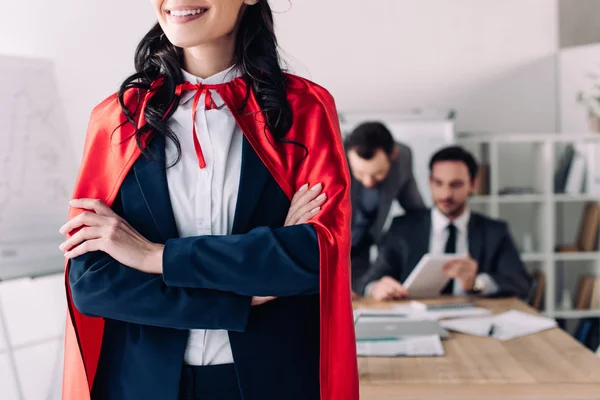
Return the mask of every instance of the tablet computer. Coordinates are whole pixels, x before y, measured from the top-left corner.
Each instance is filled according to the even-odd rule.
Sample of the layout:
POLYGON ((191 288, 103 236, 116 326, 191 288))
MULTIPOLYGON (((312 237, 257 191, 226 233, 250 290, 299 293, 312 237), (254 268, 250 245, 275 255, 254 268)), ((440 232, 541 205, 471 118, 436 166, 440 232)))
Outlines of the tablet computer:
POLYGON ((424 255, 408 277, 402 285, 409 291, 409 296, 413 298, 418 297, 437 297, 448 282, 449 278, 445 276, 442 270, 443 265, 453 260, 466 258, 468 254, 445 254, 433 255, 428 253, 424 255))

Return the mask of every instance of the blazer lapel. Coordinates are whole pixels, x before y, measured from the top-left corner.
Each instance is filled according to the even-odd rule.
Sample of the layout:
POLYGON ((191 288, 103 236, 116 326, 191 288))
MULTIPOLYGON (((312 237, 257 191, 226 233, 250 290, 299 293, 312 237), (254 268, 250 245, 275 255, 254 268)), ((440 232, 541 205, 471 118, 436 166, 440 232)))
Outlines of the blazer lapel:
POLYGON ((262 192, 269 176, 269 172, 246 138, 244 136, 242 148, 242 163, 238 197, 236 205, 236 209, 232 231, 234 234, 246 232, 249 223, 253 213, 257 206, 262 192))
POLYGON ((150 143, 148 149, 151 153, 154 159, 150 160, 142 156, 135 162, 134 167, 135 176, 143 197, 161 237, 165 241, 178 236, 177 228, 174 217, 170 200, 164 160, 165 160, 165 138, 161 136, 156 136, 150 143))
POLYGON ((479 261, 482 255, 483 245, 484 238, 483 237, 484 233, 482 227, 481 222, 476 213, 472 213, 469 221, 468 228, 468 245, 469 251, 471 258, 479 261))

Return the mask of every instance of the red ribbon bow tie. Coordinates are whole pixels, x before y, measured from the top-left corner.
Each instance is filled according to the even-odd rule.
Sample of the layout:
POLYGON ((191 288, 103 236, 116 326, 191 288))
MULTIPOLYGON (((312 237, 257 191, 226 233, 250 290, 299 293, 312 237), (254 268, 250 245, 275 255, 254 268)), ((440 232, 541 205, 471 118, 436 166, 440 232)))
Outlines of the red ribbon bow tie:
POLYGON ((195 150, 199 161, 199 166, 201 169, 206 167, 206 163, 196 131, 195 118, 196 120, 196 111, 202 94, 205 94, 205 109, 207 110, 216 109, 217 107, 212 97, 210 90, 211 85, 198 84, 194 84, 187 82, 185 82, 177 86, 175 94, 180 97, 183 91, 196 91, 192 106, 192 114, 193 138, 195 150))

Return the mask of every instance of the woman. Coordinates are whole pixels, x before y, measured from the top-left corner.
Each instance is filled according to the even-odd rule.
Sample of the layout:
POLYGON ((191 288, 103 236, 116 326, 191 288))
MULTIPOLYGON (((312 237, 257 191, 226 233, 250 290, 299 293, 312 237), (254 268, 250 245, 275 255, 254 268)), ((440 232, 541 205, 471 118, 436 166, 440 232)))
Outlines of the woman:
POLYGON ((70 317, 67 324, 63 399, 69 400, 98 399, 299 399, 350 400, 358 398, 355 346, 350 303, 349 267, 350 229, 349 180, 333 98, 322 88, 301 78, 283 73, 279 66, 271 11, 266 0, 151 0, 159 22, 142 40, 136 52, 136 73, 125 81, 119 92, 96 107, 92 114, 69 220, 60 230, 68 238, 61 246, 67 260, 67 285, 70 317))

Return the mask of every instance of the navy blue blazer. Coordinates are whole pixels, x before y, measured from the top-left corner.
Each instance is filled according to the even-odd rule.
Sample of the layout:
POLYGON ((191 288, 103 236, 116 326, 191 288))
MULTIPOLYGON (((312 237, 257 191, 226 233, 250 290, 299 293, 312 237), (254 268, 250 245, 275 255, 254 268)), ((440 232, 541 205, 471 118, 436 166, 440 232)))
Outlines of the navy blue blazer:
POLYGON ((155 138, 149 147, 155 161, 140 156, 124 180, 113 209, 151 242, 165 244, 162 275, 147 274, 122 265, 103 252, 87 253, 71 261, 69 279, 75 307, 85 315, 105 317, 105 329, 98 369, 92 391, 92 400, 177 399, 185 349, 190 329, 228 329, 241 392, 245 400, 319 399, 319 250, 316 232, 310 224, 282 227, 291 203, 248 143, 244 138, 241 178, 232 235, 179 238, 170 201, 164 164, 165 138, 155 138), (277 300, 251 308, 251 296, 278 296, 277 300))

